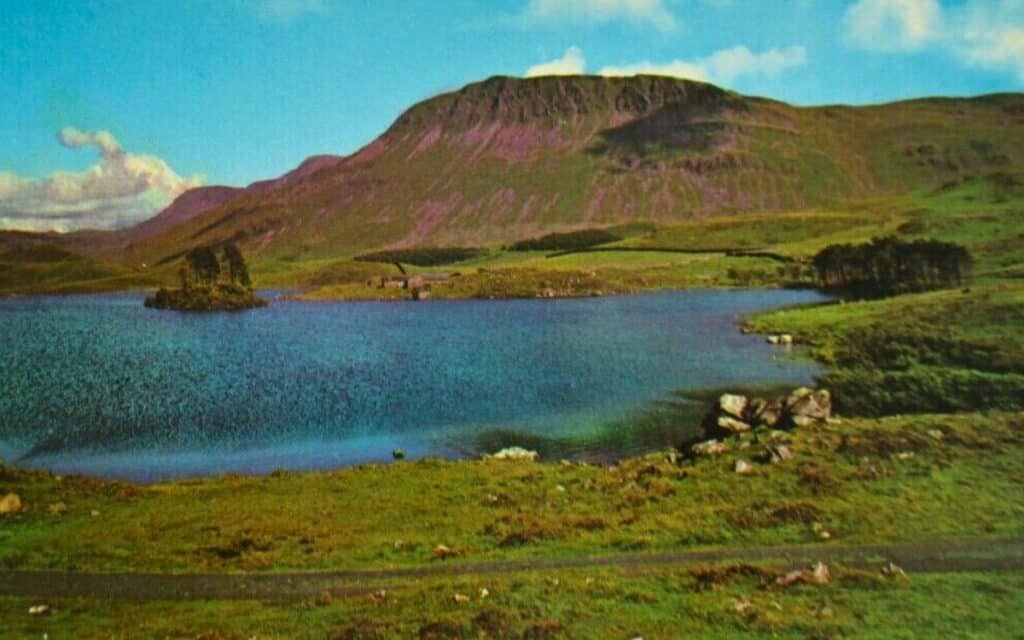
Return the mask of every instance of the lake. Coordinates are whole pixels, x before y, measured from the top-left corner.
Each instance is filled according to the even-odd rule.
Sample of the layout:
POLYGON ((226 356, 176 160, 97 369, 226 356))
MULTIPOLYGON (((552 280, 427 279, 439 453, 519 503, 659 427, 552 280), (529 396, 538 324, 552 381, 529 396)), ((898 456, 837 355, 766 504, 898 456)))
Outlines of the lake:
POLYGON ((751 312, 823 299, 812 291, 752 290, 748 291, 694 291, 583 299, 483 301, 377 302, 276 302, 267 308, 240 313, 190 314, 144 309, 141 294, 50 296, 0 299, 0 458, 26 466, 146 481, 199 474, 321 468, 390 459, 393 448, 402 447, 411 457, 472 455, 508 443, 531 444, 564 455, 620 454, 667 444, 695 426, 676 409, 687 404, 685 391, 738 386, 807 384, 819 370, 812 362, 737 330, 736 319, 751 312))

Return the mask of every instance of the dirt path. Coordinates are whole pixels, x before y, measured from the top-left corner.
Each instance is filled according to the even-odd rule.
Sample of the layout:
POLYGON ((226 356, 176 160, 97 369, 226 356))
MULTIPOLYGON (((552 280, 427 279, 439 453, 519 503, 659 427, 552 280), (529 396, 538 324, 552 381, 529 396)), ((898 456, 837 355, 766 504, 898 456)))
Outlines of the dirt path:
POLYGON ((292 573, 205 574, 99 573, 46 571, 0 571, 0 595, 35 597, 95 597, 136 600, 250 599, 289 600, 329 591, 335 595, 352 595, 384 588, 395 588, 419 578, 441 576, 453 577, 564 569, 601 568, 687 567, 711 562, 754 561, 799 566, 815 561, 840 562, 850 566, 879 566, 891 561, 910 572, 997 571, 1024 571, 1024 540, 969 540, 965 541, 864 545, 820 544, 690 551, 640 552, 613 555, 546 558, 468 563, 438 562, 422 566, 385 569, 292 573))

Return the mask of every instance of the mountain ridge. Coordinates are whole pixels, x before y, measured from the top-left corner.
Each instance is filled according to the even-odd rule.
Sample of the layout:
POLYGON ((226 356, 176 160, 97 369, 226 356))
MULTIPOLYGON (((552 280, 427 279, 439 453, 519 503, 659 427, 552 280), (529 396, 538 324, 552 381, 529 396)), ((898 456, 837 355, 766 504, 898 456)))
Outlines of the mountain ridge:
POLYGON ((235 241, 251 254, 290 259, 344 255, 375 248, 454 244, 493 245, 553 231, 636 222, 668 224, 725 214, 783 211, 826 206, 848 199, 937 187, 973 174, 1020 173, 1024 149, 1024 95, 1003 93, 969 98, 919 98, 881 105, 799 107, 763 97, 749 97, 705 83, 658 76, 611 78, 595 76, 555 76, 527 79, 497 76, 421 101, 403 112, 379 137, 349 156, 313 156, 282 177, 223 194, 163 227, 154 221, 174 217, 165 212, 125 233, 124 242, 102 247, 79 242, 79 250, 127 265, 160 262, 193 246, 235 241))

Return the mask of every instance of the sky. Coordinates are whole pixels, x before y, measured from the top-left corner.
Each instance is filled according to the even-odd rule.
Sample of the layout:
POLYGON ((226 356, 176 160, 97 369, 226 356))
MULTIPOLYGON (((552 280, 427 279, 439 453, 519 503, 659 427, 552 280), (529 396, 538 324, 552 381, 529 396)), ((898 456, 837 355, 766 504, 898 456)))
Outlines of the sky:
POLYGON ((151 216, 186 189, 205 184, 243 185, 287 172, 311 154, 351 154, 383 132, 400 113, 419 100, 495 75, 658 73, 712 82, 748 94, 767 96, 802 105, 841 103, 864 104, 931 95, 968 95, 1024 90, 1024 0, 186 0, 0 0, 0 227, 31 230, 123 227, 151 216))

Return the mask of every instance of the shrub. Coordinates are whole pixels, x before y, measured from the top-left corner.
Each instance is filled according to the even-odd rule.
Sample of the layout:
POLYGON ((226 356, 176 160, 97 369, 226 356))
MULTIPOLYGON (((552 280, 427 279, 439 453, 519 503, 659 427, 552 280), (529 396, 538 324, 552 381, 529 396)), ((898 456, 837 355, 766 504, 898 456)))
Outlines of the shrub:
POLYGON ((507 248, 513 251, 570 251, 583 249, 618 241, 621 237, 607 230, 601 229, 586 229, 577 231, 549 234, 541 237, 519 241, 507 248))

